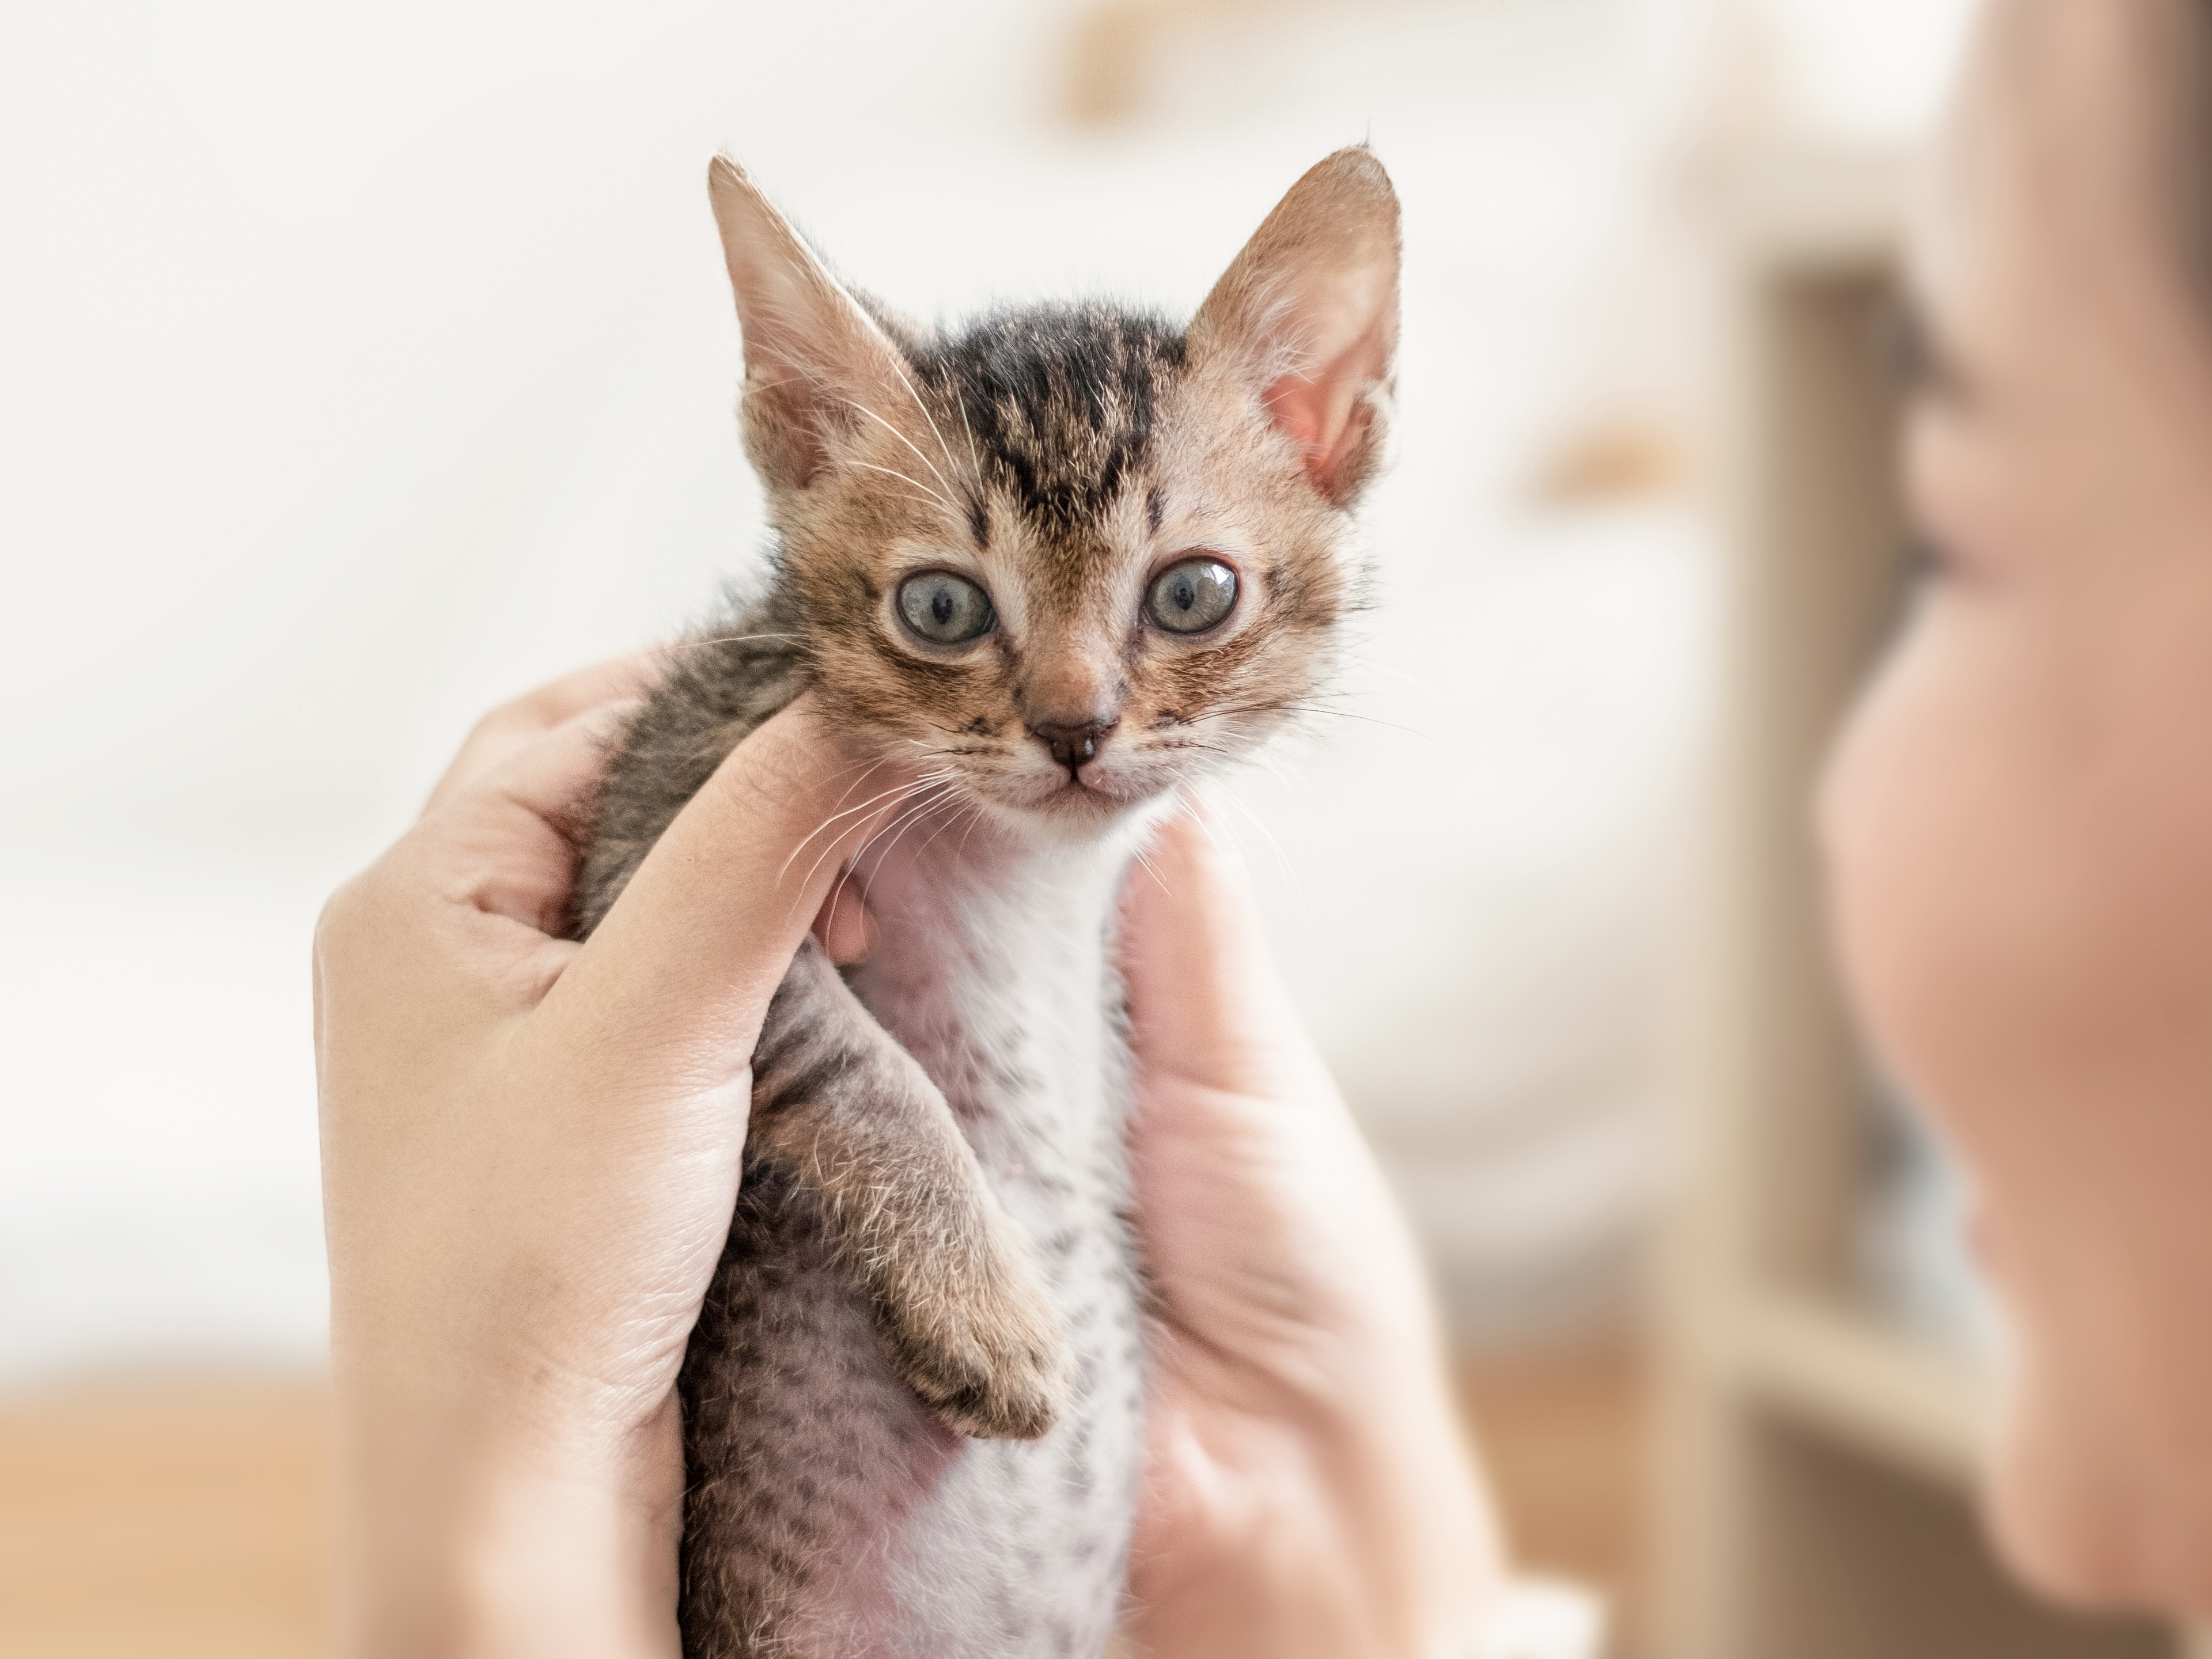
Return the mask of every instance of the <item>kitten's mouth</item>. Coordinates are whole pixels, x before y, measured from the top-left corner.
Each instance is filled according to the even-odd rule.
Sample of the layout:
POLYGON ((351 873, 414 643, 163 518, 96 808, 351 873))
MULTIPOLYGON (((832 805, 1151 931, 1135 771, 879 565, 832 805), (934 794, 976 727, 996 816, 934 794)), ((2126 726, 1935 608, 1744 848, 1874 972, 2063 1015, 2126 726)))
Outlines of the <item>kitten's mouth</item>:
POLYGON ((1017 772, 975 780, 976 793, 994 800, 1000 809, 1025 817, 1041 827, 1055 826, 1060 832, 1100 830, 1182 781, 1180 768, 1161 766, 1157 760, 1139 753, 1102 757, 1076 768, 1028 766, 1017 772))
POLYGON ((1030 793, 1019 804, 1024 810, 1060 818, 1098 819, 1116 815, 1135 804, 1137 796, 1112 787, 1108 777, 1084 775, 1099 770, 1088 766, 1081 772, 1060 771, 1054 781, 1030 793))
POLYGON ((1079 773, 1070 773, 1063 782, 1047 799, 1051 804, 1093 810, 1117 809, 1128 804, 1122 796, 1104 787, 1102 780, 1084 778, 1079 773))

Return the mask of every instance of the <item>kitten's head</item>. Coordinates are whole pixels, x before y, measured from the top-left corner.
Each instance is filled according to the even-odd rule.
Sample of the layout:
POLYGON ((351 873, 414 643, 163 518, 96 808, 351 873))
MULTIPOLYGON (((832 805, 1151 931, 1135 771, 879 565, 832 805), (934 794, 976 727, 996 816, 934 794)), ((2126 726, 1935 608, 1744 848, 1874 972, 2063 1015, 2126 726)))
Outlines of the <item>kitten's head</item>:
POLYGON ((842 287, 736 166, 718 158, 709 180, 745 340, 744 440, 765 485, 812 681, 841 723, 889 757, 910 761, 957 796, 1034 834, 1092 835, 1133 808, 1253 750, 1322 689, 1358 581, 1351 509, 1381 460, 1398 328, 1399 210, 1385 172, 1370 152, 1334 154, 1297 183, 1229 268, 1188 327, 1101 305, 1000 311, 955 333, 932 336, 842 287))

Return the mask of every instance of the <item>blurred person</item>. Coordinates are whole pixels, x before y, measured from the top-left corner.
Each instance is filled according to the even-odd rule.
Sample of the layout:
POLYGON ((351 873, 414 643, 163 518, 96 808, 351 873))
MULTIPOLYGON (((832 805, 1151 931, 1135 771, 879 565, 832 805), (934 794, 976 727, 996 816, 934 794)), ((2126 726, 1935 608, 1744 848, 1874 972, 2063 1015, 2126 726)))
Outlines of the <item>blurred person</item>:
POLYGON ((1839 742, 1822 802, 1833 913, 1849 975, 1878 1045, 1962 1155, 1976 1188, 1976 1239, 2006 1315, 2011 1348, 1990 1484, 1993 1522, 2007 1556, 2032 1582, 2064 1598, 2212 1616, 2212 9, 2195 0, 1992 0, 1918 203, 1908 261, 1918 340, 1904 470, 1929 566, 1908 625, 1839 742))

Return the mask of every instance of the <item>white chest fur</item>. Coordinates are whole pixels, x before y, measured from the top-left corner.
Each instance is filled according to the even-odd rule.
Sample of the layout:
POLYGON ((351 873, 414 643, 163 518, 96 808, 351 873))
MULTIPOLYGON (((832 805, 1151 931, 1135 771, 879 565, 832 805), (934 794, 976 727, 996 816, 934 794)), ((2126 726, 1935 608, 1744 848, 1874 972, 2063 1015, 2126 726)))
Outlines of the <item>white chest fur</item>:
POLYGON ((1098 1654, 1117 1612, 1142 1455, 1142 1370, 1137 1263, 1127 1226, 1124 1130, 1130 1080, 1109 945, 1121 880, 1135 825, 1103 845, 1034 848, 925 825, 914 830, 918 851, 890 854, 859 872, 881 933, 870 962, 852 976, 857 994, 943 1089, 999 1198, 1027 1236, 1073 1348, 1078 1387, 1069 1414, 1041 1442, 965 1441, 925 1498, 885 1541, 901 1626, 873 1632, 884 1656, 960 1652, 965 1659, 1046 1659, 1098 1654))
POLYGON ((898 848, 857 872, 880 931, 875 952, 852 981, 865 1004, 916 1058, 945 1094, 994 1185, 1019 1221, 1047 1229, 1120 1204, 1120 1149, 1127 1068, 1119 1028, 1120 989, 1108 952, 1129 835, 1089 845, 1026 847, 991 829, 967 836, 921 824, 908 835, 915 851, 898 848))

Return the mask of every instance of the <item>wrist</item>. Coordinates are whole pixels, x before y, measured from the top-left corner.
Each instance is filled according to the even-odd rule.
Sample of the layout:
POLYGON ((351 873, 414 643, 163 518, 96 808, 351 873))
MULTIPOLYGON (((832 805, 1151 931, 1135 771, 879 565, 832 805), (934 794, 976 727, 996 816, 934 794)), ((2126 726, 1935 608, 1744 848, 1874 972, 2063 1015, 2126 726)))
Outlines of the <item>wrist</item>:
POLYGON ((683 1480, 680 1422, 673 1396, 644 1424, 618 1430, 548 1412, 542 1402, 499 1401, 488 1388, 462 1400, 420 1381, 350 1376, 340 1366, 336 1390, 338 1516, 337 1606, 342 1659, 505 1659, 505 1656, 674 1659, 679 1650, 675 1615, 683 1480))
POLYGON ((1477 1659, 1459 1650, 1462 1634, 1508 1592, 1511 1583, 1504 1545, 1460 1425, 1439 1390, 1415 1389, 1358 1413, 1341 1429, 1336 1452, 1346 1554, 1358 1562, 1379 1604, 1375 1622, 1391 1632, 1387 1653, 1429 1659, 1477 1659))
POLYGON ((400 1570, 387 1575, 379 1601, 363 1608, 349 1650, 356 1659, 431 1656, 435 1659, 540 1659, 563 1655, 591 1659, 674 1659, 678 1653, 674 1539, 662 1550, 635 1516, 600 1492, 514 1480, 487 1494, 461 1524, 431 1529, 427 1543, 386 1563, 400 1570))
POLYGON ((1160 1471, 1184 1498, 1158 1552, 1144 1562, 1130 1629, 1141 1651, 1167 1659, 1455 1659, 1468 1632, 1505 1589, 1508 1576, 1470 1465, 1449 1424, 1430 1437, 1383 1433, 1344 1419, 1299 1425, 1270 1413, 1233 1425, 1210 1421, 1202 1437, 1190 1425, 1170 1425, 1154 1444, 1160 1471))

